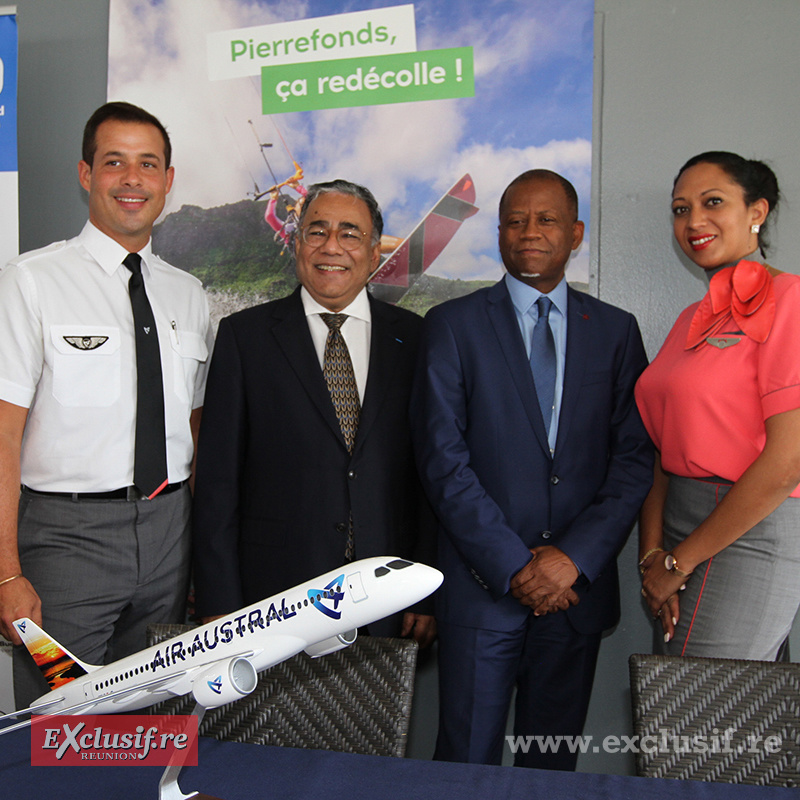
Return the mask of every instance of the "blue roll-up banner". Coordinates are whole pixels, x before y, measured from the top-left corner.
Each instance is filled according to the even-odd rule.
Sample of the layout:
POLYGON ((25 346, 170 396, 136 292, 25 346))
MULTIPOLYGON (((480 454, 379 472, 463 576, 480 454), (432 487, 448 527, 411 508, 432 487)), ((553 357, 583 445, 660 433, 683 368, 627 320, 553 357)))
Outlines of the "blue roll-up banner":
POLYGON ((0 6, 0 210, 0 264, 4 264, 18 253, 18 177, 17 154, 17 57, 18 41, 15 8, 0 6))
MULTIPOLYGON (((18 178, 17 155, 17 54, 18 46, 16 8, 0 6, 0 267, 18 253, 18 178)), ((11 657, 12 646, 0 636, 0 713, 13 710, 13 699, 11 657)))

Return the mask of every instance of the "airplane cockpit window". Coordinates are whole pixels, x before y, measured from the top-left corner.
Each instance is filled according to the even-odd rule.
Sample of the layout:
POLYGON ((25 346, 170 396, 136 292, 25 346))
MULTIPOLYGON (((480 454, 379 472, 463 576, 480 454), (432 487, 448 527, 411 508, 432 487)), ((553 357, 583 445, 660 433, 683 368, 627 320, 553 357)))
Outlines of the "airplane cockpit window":
POLYGON ((374 570, 375 577, 381 577, 387 574, 391 571, 385 566, 381 566, 374 570))
POLYGON ((406 560, 396 559, 390 562, 386 565, 392 569, 398 570, 406 568, 413 565, 413 563, 406 560))

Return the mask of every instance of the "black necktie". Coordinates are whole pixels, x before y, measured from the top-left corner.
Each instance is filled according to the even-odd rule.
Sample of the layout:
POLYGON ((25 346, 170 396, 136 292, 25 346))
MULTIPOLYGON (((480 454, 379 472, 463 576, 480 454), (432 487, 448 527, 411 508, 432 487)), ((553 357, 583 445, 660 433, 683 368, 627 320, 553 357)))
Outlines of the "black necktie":
MULTIPOLYGON (((349 452, 352 454, 360 416, 360 402, 352 364, 348 349, 340 329, 347 317, 345 314, 321 313, 321 317, 329 329, 323 357, 323 375, 327 384, 338 421, 349 452)), ((349 516, 347 538, 345 546, 345 560, 350 563, 355 556, 353 515, 351 510, 349 516)))
POLYGON ((128 284, 133 315, 136 347, 137 385, 134 478, 135 487, 151 500, 167 485, 167 466, 163 384, 158 336, 153 312, 146 294, 141 268, 141 257, 136 253, 131 253, 122 261, 132 274, 128 284))
POLYGON ((556 359, 554 338, 549 323, 549 318, 552 302, 548 297, 542 295, 537 299, 538 317, 532 336, 530 359, 530 363, 546 433, 549 435, 554 400, 556 376, 556 359))

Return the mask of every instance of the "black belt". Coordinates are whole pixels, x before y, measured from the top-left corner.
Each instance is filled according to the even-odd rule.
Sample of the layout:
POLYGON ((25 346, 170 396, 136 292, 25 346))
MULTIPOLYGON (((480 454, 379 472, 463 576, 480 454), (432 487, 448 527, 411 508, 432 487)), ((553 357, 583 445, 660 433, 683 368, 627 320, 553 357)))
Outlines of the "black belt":
MULTIPOLYGON (((105 492, 56 492, 35 490, 23 485, 22 491, 33 495, 51 497, 66 498, 74 501, 87 500, 118 500, 133 501, 147 499, 135 486, 130 486, 105 492)), ((157 496, 169 494, 182 488, 189 481, 184 481, 167 485, 157 496)))

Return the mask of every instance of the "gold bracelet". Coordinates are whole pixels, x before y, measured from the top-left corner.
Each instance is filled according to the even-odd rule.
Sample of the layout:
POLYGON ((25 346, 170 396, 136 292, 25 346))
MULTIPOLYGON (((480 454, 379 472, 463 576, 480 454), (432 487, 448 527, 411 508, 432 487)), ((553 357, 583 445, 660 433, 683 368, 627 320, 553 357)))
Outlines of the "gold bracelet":
POLYGON ((643 566, 645 561, 653 554, 659 552, 664 552, 663 547, 656 547, 650 549, 640 560, 638 563, 639 571, 643 575, 645 570, 643 566))
POLYGON ((22 573, 21 573, 14 575, 1 581, 0 582, 0 586, 1 586, 14 580, 23 577, 22 573))

